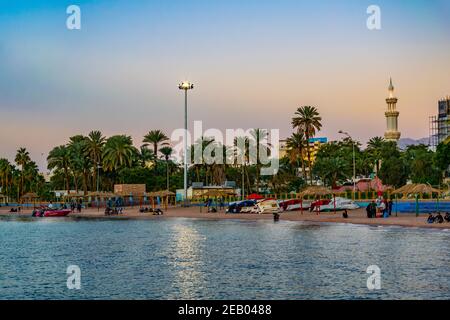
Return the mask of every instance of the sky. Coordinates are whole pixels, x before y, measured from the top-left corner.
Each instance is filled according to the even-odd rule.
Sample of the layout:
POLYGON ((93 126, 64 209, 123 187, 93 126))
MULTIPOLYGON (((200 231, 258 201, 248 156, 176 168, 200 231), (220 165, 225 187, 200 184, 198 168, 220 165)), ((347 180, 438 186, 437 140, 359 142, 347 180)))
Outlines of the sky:
POLYGON ((0 0, 0 156, 12 160, 18 147, 26 147, 35 161, 44 169, 46 155, 54 146, 65 144, 71 136, 99 129, 106 135, 127 134, 132 136, 137 147, 142 144, 142 136, 151 129, 163 129, 169 136, 174 129, 183 127, 184 96, 177 86, 182 80, 191 80, 196 88, 189 93, 189 121, 202 120, 204 129, 264 128, 280 130, 281 137, 286 138, 292 132, 291 119, 298 107, 305 105, 316 105, 323 119, 323 129, 317 136, 339 139, 338 130, 344 130, 363 143, 372 137, 383 135, 386 127, 384 116, 389 78, 393 78, 400 113, 399 128, 404 138, 423 138, 429 135, 429 117, 436 114, 438 99, 450 94, 450 0, 320 0, 312 1, 290 0, 193 0, 187 1, 93 0, 0 0), (81 30, 68 30, 66 25, 68 5, 78 5, 81 10, 81 30), (366 25, 368 5, 378 5, 381 10, 381 30, 369 30, 366 25))

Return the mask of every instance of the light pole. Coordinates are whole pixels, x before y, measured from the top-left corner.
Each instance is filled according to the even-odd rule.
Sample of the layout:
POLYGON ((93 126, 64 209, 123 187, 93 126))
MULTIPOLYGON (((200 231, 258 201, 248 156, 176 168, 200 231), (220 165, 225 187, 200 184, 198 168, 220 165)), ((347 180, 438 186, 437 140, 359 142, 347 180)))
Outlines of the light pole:
POLYGON ((353 150, 353 197, 355 197, 356 189, 356 159, 355 146, 355 142, 349 134, 349 133, 340 130, 339 133, 344 135, 348 137, 352 142, 353 150))
POLYGON ((184 130, 185 128, 184 135, 184 202, 186 206, 187 196, 187 163, 188 161, 187 156, 188 152, 187 147, 188 149, 187 140, 187 135, 188 125, 187 116, 188 94, 188 90, 191 90, 195 87, 192 83, 185 81, 179 85, 179 90, 184 90, 185 96, 185 105, 184 130))

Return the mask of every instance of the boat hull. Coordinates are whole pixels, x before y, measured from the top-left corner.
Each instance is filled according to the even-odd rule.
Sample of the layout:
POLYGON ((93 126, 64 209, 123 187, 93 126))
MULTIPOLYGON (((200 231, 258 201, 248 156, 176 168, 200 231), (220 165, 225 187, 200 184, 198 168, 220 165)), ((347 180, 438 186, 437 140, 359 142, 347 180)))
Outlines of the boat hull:
POLYGON ((53 210, 49 211, 45 211, 43 215, 43 217, 64 217, 68 216, 71 212, 70 210, 53 210))

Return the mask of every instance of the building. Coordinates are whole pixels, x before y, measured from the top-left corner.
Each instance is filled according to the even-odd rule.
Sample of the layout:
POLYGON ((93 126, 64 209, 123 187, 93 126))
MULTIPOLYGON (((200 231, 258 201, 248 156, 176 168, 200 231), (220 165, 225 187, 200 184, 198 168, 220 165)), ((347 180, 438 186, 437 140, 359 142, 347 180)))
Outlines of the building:
POLYGON ((287 144, 287 140, 280 140, 279 143, 279 159, 284 159, 282 158, 286 157, 288 151, 287 144))
POLYGON ((387 110, 385 113, 387 125, 387 129, 385 133, 385 140, 390 141, 398 142, 402 134, 398 130, 398 121, 399 113, 396 109, 396 105, 398 101, 394 94, 394 87, 391 79, 390 78, 389 92, 389 96, 386 100, 387 106, 387 110))
MULTIPOLYGON (((319 137, 321 138, 313 138, 309 139, 310 155, 311 162, 312 164, 315 162, 316 156, 321 146, 328 143, 328 138, 324 137, 319 137)), ((306 161, 308 160, 308 156, 306 151, 305 153, 304 160, 306 161)))
POLYGON ((447 140, 450 136, 450 95, 445 98, 441 99, 438 103, 438 115, 430 117, 430 132, 429 143, 430 147, 435 148, 439 144, 447 140))
POLYGON ((144 184, 117 184, 115 185, 114 186, 114 194, 123 195, 128 195, 143 196, 146 192, 146 185, 144 184))
MULTIPOLYGON (((328 138, 322 137, 318 138, 313 138, 309 139, 310 151, 310 155, 312 163, 314 163, 316 156, 317 153, 322 145, 328 143, 328 138)), ((279 159, 286 157, 289 150, 287 146, 287 140, 280 140, 279 145, 279 159)), ((308 159, 306 149, 304 155, 304 160, 307 161, 308 159)))

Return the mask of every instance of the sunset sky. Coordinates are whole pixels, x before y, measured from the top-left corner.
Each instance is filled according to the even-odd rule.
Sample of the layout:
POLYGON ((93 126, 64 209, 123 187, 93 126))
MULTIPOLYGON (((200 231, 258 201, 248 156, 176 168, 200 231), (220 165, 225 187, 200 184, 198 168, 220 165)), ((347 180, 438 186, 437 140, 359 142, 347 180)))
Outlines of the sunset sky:
POLYGON ((0 0, 0 156, 12 160, 18 147, 26 147, 35 161, 43 168, 48 151, 54 146, 66 143, 70 136, 96 129, 107 135, 127 133, 132 136, 137 147, 141 144, 142 136, 151 129, 162 129, 168 134, 183 126, 183 95, 177 86, 183 79, 191 80, 196 86, 190 94, 190 121, 202 119, 204 128, 255 128, 280 129, 282 138, 291 134, 291 119, 297 107, 304 105, 315 105, 322 115, 324 128, 318 135, 336 139, 341 128, 364 143, 371 137, 383 135, 385 128, 384 115, 389 77, 393 78, 400 113, 399 128, 403 137, 418 138, 428 137, 429 117, 437 113, 437 100, 450 93, 450 0, 403 0, 391 1, 371 0, 311 1, 289 0, 194 0, 188 1, 64 0, 0 0), (66 7, 72 4, 80 5, 82 14, 82 30, 66 29, 66 7), (371 3, 381 7, 382 30, 372 32, 366 28, 367 8, 371 3))

